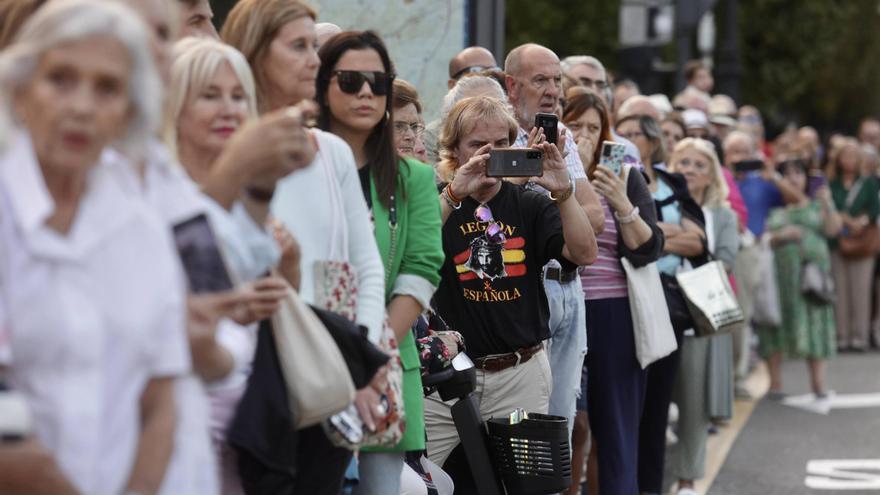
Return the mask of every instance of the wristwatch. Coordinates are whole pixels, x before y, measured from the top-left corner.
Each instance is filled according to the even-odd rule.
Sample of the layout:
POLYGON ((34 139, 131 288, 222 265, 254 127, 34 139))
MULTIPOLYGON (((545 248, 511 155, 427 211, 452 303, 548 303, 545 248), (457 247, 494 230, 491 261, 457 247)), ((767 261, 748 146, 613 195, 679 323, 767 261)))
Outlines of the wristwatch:
POLYGON ((556 204, 560 204, 567 200, 570 196, 571 197, 575 190, 575 183, 574 179, 570 178, 568 188, 557 197, 554 197, 553 193, 549 194, 550 199, 554 201, 556 204))

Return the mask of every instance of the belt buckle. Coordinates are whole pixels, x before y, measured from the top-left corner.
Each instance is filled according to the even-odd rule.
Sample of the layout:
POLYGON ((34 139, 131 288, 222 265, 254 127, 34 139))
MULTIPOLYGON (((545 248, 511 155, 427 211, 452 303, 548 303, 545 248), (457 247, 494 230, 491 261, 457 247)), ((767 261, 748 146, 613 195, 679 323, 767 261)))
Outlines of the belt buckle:
POLYGON ((519 350, 518 350, 514 352, 514 354, 516 357, 517 358, 515 364, 513 365, 514 367, 518 366, 521 362, 522 360, 522 356, 519 350))

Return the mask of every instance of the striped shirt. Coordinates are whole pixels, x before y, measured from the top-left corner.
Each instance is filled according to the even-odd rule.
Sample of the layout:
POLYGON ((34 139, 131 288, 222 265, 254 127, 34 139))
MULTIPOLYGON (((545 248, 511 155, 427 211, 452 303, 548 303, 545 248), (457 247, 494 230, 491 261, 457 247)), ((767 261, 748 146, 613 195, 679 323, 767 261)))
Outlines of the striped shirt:
POLYGON ((584 267, 581 273, 581 280, 586 300, 610 299, 615 298, 628 298, 627 280, 621 264, 618 249, 618 235, 617 226, 613 218, 612 213, 604 197, 600 195, 599 199, 605 214, 604 231, 597 236, 598 254, 596 262, 591 265, 584 267))

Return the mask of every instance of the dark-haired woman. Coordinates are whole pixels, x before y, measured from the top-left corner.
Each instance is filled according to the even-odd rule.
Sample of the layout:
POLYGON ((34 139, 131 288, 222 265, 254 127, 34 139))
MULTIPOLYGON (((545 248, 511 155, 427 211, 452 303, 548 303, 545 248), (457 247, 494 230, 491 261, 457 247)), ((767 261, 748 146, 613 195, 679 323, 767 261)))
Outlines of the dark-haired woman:
MULTIPOLYGON (((625 256, 634 266, 641 267, 657 260, 663 248, 663 235, 658 227, 654 202, 643 175, 634 168, 629 171, 626 181, 606 168, 598 166, 602 142, 612 140, 607 108, 600 98, 591 93, 569 95, 562 121, 572 130, 585 171, 599 194, 605 217, 604 231, 596 237, 599 251, 597 261, 583 270, 581 277, 586 300, 588 341, 591 347, 586 360, 588 375, 587 400, 581 402, 579 410, 589 408, 589 420, 598 448, 598 485, 602 493, 637 494, 638 430, 645 390, 646 374, 637 362, 626 276, 619 260, 625 256)), ((578 412, 575 423, 576 453, 586 439, 586 413, 578 412)), ((595 492, 595 481, 591 481, 591 493, 595 492)))
MULTIPOLYGON (((418 356, 411 327, 423 310, 429 307, 431 298, 439 282, 439 271, 444 259, 440 234, 440 205, 436 195, 433 169, 417 161, 401 158, 394 146, 394 123, 391 93, 394 76, 392 63, 382 40, 373 31, 341 33, 327 41, 320 49, 322 66, 318 74, 317 101, 321 107, 320 127, 341 137, 352 149, 359 172, 364 197, 372 212, 375 238, 385 270, 384 296, 388 320, 400 345, 400 354, 404 375, 403 388, 407 430, 399 444, 390 448, 361 450, 359 470, 360 482, 354 493, 382 495, 398 494, 405 452, 425 450, 424 410, 418 356)), ((364 243, 373 242, 371 238, 358 240, 364 243)))

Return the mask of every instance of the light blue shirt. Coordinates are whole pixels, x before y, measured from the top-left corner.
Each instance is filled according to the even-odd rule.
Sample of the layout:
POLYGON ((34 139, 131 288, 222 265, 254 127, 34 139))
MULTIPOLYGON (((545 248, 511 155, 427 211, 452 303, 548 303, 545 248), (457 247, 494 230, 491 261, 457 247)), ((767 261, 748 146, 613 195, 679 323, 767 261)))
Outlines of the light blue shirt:
MULTIPOLYGON (((670 275, 674 275, 680 265, 682 260, 680 256, 672 254, 667 254, 658 259, 657 264, 659 271, 670 275)), ((661 208, 662 221, 666 223, 677 224, 681 224, 682 217, 681 215, 680 206, 676 201, 661 208)), ((653 198, 657 201, 662 201, 673 195, 673 190, 658 174, 657 179, 658 186, 657 191, 652 193, 653 198)))

